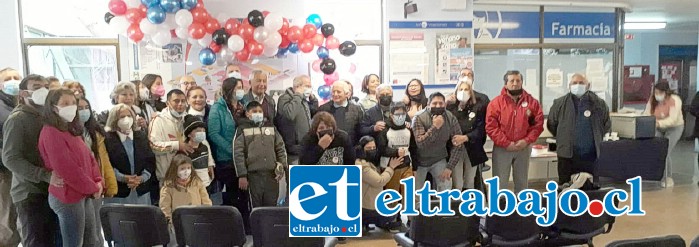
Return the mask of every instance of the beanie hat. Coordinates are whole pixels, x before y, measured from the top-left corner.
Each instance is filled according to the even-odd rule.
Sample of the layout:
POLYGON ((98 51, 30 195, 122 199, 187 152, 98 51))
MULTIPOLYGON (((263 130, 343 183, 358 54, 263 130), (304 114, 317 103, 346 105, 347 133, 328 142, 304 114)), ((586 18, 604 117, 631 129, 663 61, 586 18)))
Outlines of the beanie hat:
POLYGON ((206 126, 200 117, 192 115, 186 115, 184 118, 184 122, 183 124, 185 137, 187 138, 192 131, 198 128, 206 128, 206 126))

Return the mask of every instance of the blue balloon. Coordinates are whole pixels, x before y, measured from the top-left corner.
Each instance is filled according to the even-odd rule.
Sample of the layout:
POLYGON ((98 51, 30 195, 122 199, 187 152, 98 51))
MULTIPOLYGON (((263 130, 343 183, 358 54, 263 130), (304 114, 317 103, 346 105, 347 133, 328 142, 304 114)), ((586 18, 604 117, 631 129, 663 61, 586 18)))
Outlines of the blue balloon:
POLYGON ((191 10, 191 9, 195 8, 198 2, 197 0, 182 0, 182 2, 181 4, 183 9, 191 10))
POLYGON ((147 18, 151 23, 156 24, 160 24, 164 22, 166 18, 166 14, 164 10, 159 6, 155 6, 155 7, 148 8, 147 13, 147 18))
POLYGON ((306 19, 307 23, 312 24, 318 29, 320 29, 322 26, 322 21, 319 15, 317 14, 312 14, 306 19))
POLYGON ((326 99, 331 95, 331 90, 330 86, 325 85, 318 87, 318 94, 321 98, 326 99))
POLYGON ((181 9, 181 0, 160 0, 160 5, 163 9, 164 10, 169 13, 175 13, 179 10, 181 9))
POLYGON ((296 53, 299 51, 299 48, 297 43, 290 43, 288 49, 290 52, 295 54, 296 53))
POLYGON ((160 0, 141 0, 141 3, 147 7, 148 8, 154 7, 160 5, 160 0))
POLYGON ((288 48, 279 48, 278 51, 277 55, 278 57, 282 57, 286 55, 289 50, 288 48))
POLYGON ((199 54, 199 58, 200 62, 204 65, 212 65, 216 60, 216 54, 209 48, 205 48, 201 50, 199 54))
POLYGON ((317 50, 317 54, 320 59, 324 59, 329 57, 329 52, 327 48, 323 46, 319 46, 317 50))

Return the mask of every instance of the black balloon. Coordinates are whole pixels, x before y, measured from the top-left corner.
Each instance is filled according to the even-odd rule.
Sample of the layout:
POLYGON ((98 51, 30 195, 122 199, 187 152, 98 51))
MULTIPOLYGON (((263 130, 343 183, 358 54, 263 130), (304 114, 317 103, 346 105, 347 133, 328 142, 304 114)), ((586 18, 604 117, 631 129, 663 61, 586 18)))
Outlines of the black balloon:
POLYGON ((212 39, 215 43, 219 45, 223 45, 227 43, 229 36, 227 32, 223 28, 215 31, 212 35, 212 39))
POLYGON ((256 27, 263 26, 264 22, 264 18, 263 13, 257 10, 252 10, 254 11, 249 12, 247 19, 250 24, 254 27, 256 27))
POLYGON ((336 68, 336 64, 334 60, 329 58, 325 58, 327 59, 323 59, 320 65, 320 68, 323 73, 327 75, 332 74, 335 72, 336 68))
POLYGON ((112 13, 108 12, 106 12, 104 16, 104 21, 108 24, 110 23, 111 19, 115 17, 112 13))
POLYGON ((334 34, 335 30, 334 25, 329 23, 327 23, 322 25, 321 30, 322 33, 326 38, 334 34))
POLYGON ((349 56, 353 55, 356 51, 356 44, 350 41, 344 41, 339 47, 339 49, 338 49, 341 54, 345 56, 349 56))

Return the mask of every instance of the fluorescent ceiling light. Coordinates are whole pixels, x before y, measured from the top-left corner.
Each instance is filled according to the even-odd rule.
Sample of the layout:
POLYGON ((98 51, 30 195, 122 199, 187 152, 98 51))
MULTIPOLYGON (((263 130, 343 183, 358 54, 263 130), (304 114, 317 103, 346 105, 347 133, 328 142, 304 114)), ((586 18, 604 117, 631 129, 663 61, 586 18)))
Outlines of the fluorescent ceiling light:
POLYGON ((667 26, 665 22, 626 22, 624 25, 624 29, 629 30, 650 29, 663 29, 667 26))

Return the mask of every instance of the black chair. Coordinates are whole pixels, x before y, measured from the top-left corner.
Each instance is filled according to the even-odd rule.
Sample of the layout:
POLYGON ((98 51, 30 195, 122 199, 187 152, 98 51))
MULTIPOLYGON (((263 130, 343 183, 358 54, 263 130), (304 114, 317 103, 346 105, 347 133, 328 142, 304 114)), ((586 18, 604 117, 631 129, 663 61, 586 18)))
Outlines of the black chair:
POLYGON ((640 239, 626 240, 622 240, 614 241, 606 245, 606 247, 685 247, 686 245, 685 241, 681 237, 677 235, 668 235, 670 236, 655 237, 640 239))
POLYGON ((100 212, 100 216, 105 239, 109 246, 151 246, 160 245, 167 246, 170 240, 167 225, 167 221, 160 208, 148 205, 130 205, 106 204, 101 207, 100 212))
MULTIPOLYGON (((514 213, 508 216, 492 216, 486 217, 485 224, 483 228, 484 238, 482 245, 487 246, 543 246, 542 236, 540 228, 536 222, 536 216, 522 216, 516 213, 514 213)), ((500 208, 504 208, 504 199, 499 201, 500 208)))
MULTIPOLYGON (((610 232, 615 221, 615 217, 609 215, 605 213, 598 217, 594 217, 587 213, 581 215, 576 217, 572 217, 564 214, 559 210, 557 218, 553 225, 547 228, 543 233, 547 236, 546 243, 547 246, 564 246, 578 244, 586 244, 593 247, 593 238, 598 235, 605 234, 610 232)), ((615 188, 602 188, 602 189, 591 191, 584 191, 587 195, 590 201, 595 200, 603 201, 606 194, 615 188)), ((571 200, 571 208, 578 208, 577 200, 571 200)), ((614 205, 619 206, 619 201, 615 197, 614 205)))
POLYGON ((258 247, 300 247, 304 246, 315 247, 330 247, 337 245, 337 238, 329 238, 326 243, 325 238, 299 237, 293 238, 289 237, 289 207, 259 207, 253 209, 250 216, 253 240, 253 246, 258 247))
POLYGON ((690 247, 699 247, 699 236, 698 236, 690 243, 690 247))
MULTIPOLYGON (((450 208, 456 212, 455 216, 433 216, 429 217, 420 215, 411 218, 410 228, 408 233, 398 233, 394 235, 395 241, 401 246, 407 247, 418 246, 473 246, 482 239, 479 230, 479 225, 480 217, 475 215, 473 216, 464 216, 459 213, 459 208, 460 202, 453 201, 450 208)), ((440 203, 434 201, 431 203, 433 208, 440 203)))
POLYGON ((216 247, 243 246, 246 241, 244 226, 242 217, 240 213, 236 208, 229 206, 185 206, 176 208, 173 214, 173 223, 175 230, 176 239, 179 246, 204 247, 216 247))

